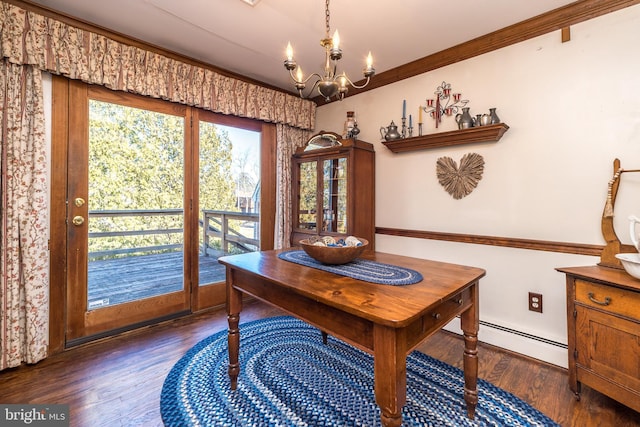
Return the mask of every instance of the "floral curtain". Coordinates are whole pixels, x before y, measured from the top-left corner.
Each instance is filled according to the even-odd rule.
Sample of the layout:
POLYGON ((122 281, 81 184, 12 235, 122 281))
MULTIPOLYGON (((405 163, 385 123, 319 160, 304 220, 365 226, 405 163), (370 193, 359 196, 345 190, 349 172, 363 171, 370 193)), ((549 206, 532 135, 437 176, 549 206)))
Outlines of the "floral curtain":
POLYGON ((255 119, 278 124, 278 207, 275 246, 287 246, 290 232, 290 156, 296 146, 304 143, 315 124, 315 103, 292 95, 246 82, 202 66, 121 42, 100 34, 83 29, 38 12, 38 6, 27 4, 23 7, 0 0, 0 63, 2 68, 0 101, 2 130, 2 187, 0 283, 0 370, 23 362, 34 363, 46 357, 48 340, 48 271, 46 191, 44 129, 41 70, 109 88, 162 99, 220 113, 255 119))
POLYGON ((276 218, 274 242, 274 249, 286 248, 290 246, 290 235, 292 230, 291 221, 292 202, 291 199, 291 157, 297 148, 305 145, 305 144, 312 135, 310 131, 303 130, 284 125, 276 125, 276 139, 277 143, 276 150, 277 154, 276 175, 276 185, 278 189, 276 197, 276 218))
POLYGON ((16 65, 3 60, 0 64, 1 188, 0 235, 0 370, 19 365, 23 362, 34 363, 46 357, 48 342, 49 292, 48 284, 49 256, 48 252, 47 179, 42 78, 40 70, 30 66, 16 65))
POLYGON ((239 80, 200 66, 180 61, 158 53, 122 43, 105 36, 75 27, 66 23, 8 3, 0 2, 0 56, 12 63, 33 65, 41 70, 109 88, 163 99, 220 113, 256 119, 267 122, 280 123, 303 129, 314 129, 316 103, 296 96, 239 80))

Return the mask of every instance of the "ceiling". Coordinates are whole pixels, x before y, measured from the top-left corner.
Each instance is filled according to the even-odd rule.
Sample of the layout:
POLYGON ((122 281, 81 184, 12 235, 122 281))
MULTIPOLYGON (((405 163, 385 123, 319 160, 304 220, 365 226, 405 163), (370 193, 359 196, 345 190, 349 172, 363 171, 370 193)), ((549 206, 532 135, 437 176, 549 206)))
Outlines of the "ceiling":
MULTIPOLYGON (((325 0, 320 0, 32 0, 32 2, 106 28, 279 88, 293 90, 288 73, 283 66, 286 45, 289 40, 294 48, 294 57, 305 73, 319 72, 323 67, 324 51, 319 42, 325 35, 325 0)), ((382 72, 571 3, 576 0, 403 0, 399 1, 367 0, 332 0, 330 4, 330 31, 339 30, 343 55, 338 71, 345 70, 354 81, 361 80, 367 52, 372 52, 376 72, 382 72)))

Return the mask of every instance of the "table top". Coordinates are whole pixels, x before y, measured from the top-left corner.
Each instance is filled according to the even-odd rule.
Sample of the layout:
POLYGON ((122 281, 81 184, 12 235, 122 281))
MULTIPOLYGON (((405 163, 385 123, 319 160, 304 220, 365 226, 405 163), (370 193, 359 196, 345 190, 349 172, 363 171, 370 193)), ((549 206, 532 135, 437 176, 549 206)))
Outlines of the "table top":
POLYGON ((416 284, 397 286, 370 283, 286 261, 278 258, 278 254, 286 250, 272 250, 221 257, 218 262, 229 267, 256 275, 283 288, 319 302, 372 321, 397 327, 404 327, 430 309, 476 282, 485 275, 485 269, 378 252, 365 254, 361 258, 412 269, 421 273, 424 279, 416 284))

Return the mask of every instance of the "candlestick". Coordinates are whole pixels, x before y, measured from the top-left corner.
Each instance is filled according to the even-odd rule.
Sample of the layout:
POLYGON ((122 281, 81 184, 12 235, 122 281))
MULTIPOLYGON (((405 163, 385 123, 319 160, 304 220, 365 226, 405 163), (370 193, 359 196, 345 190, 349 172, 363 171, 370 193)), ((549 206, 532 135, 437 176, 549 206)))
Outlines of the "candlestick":
MULTIPOLYGON (((426 107, 420 107, 419 115, 423 109, 425 113, 427 113, 434 119, 436 128, 438 128, 444 117, 456 115, 460 109, 464 107, 469 101, 461 99, 461 95, 458 91, 454 93, 451 89, 451 85, 443 81, 442 84, 436 88, 435 95, 436 95, 435 99, 426 99, 426 107)), ((422 122, 420 115, 420 119, 419 122, 422 122)))
POLYGON ((418 125, 418 135, 421 136, 423 135, 423 125, 424 124, 420 123, 418 125))

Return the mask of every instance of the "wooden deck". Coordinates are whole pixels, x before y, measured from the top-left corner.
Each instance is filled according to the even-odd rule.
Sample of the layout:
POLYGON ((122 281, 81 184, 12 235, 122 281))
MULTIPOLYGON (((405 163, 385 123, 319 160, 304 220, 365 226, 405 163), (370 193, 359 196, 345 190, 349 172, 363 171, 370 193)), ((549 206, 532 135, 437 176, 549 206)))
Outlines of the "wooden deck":
MULTIPOLYGON (((175 235, 184 233, 178 220, 175 226, 143 226, 123 230, 116 226, 90 231, 89 239, 116 238, 130 236, 163 236, 159 241, 140 247, 129 247, 124 244, 117 248, 103 248, 98 244, 94 250, 89 253, 88 278, 88 304, 89 310, 178 291, 182 290, 184 281, 182 244, 175 240, 162 240, 168 235, 175 235), (156 255, 133 255, 137 253, 147 253, 161 250, 178 250, 173 252, 156 255), (94 258, 118 256, 127 255, 121 259, 98 260, 94 258)), ((259 213, 203 209, 201 222, 202 234, 201 253, 199 259, 199 285, 221 282, 225 280, 225 267, 219 264, 217 259, 228 251, 249 251, 259 249, 259 213)), ((142 221, 158 217, 181 217, 184 213, 182 209, 129 209, 125 210, 112 210, 90 211, 89 217, 110 220, 126 218, 138 218, 142 221)))
MULTIPOLYGON (((180 251, 166 254, 135 256, 111 260, 90 261, 88 268, 89 273, 88 296, 89 309, 97 308, 150 297, 181 290, 183 286, 183 255, 180 251)), ((204 284, 225 281, 225 267, 217 262, 218 256, 199 256, 199 284, 204 284)))

